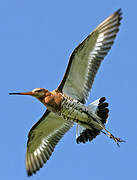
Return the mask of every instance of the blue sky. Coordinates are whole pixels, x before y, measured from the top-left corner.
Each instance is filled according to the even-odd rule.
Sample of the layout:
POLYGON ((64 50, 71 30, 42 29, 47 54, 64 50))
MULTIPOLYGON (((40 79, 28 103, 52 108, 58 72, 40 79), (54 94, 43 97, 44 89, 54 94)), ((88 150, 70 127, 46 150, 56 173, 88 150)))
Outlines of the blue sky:
POLYGON ((137 139, 137 120, 136 116, 137 98, 137 58, 136 54, 137 48, 137 22, 136 24, 137 13, 136 9, 137 5, 136 1, 123 1, 115 0, 93 1, 89 0, 81 1, 74 0, 64 1, 63 0, 53 1, 39 0, 41 1, 29 0, 20 1, 16 0, 4 0, 0 2, 0 56, 1 62, 0 71, 1 89, 0 87, 1 97, 1 129, 0 133, 1 137, 0 170, 1 168, 0 179, 7 180, 11 179, 18 180, 22 180, 27 179, 25 168, 25 158, 27 135, 32 125, 41 117, 45 110, 45 107, 32 97, 18 96, 8 96, 9 92, 29 91, 35 88, 42 87, 51 90, 56 88, 61 80, 65 71, 68 61, 69 56, 74 49, 92 30, 108 16, 118 9, 122 7, 123 14, 123 18, 119 33, 114 45, 110 52, 105 59, 96 77, 93 88, 88 101, 89 103, 94 100, 105 95, 110 105, 110 115, 107 127, 113 134, 126 140, 127 142, 122 144, 119 149, 114 142, 102 134, 90 143, 77 145, 75 139, 75 127, 68 132, 57 146, 51 158, 47 163, 37 174, 30 178, 36 180, 51 179, 63 179, 68 180, 73 179, 86 180, 93 179, 109 179, 113 180, 118 179, 136 179, 137 139))

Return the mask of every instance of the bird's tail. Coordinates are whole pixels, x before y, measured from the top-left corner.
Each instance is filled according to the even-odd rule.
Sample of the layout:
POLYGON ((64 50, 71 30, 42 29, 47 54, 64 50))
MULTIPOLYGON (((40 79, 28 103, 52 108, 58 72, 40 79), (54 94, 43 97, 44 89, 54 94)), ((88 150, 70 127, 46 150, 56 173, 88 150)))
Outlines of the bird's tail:
POLYGON ((100 119, 100 120, 103 124, 107 123, 107 120, 109 111, 108 107, 109 105, 106 101, 105 103, 106 99, 107 98, 103 97, 101 98, 100 98, 88 105, 88 107, 89 111, 95 113, 100 119))
POLYGON ((101 132, 108 136, 108 137, 112 139, 116 142, 118 146, 120 146, 119 143, 122 142, 126 142, 120 138, 118 138, 114 136, 106 129, 104 125, 107 121, 109 109, 108 108, 108 103, 105 102, 106 98, 104 97, 103 97, 99 99, 90 104, 89 104, 88 108, 90 113, 91 111, 92 115, 97 116, 95 117, 98 122, 102 128, 104 130, 101 130, 101 131, 93 127, 91 128, 93 129, 88 129, 84 128, 79 125, 77 125, 77 132, 80 134, 78 135, 77 133, 76 137, 76 142, 79 143, 86 143, 88 141, 92 141, 96 136, 100 134, 100 132, 101 132))
MULTIPOLYGON (((94 113, 96 117, 99 117, 101 122, 99 122, 103 125, 107 122, 108 114, 109 113, 108 104, 109 103, 105 102, 106 98, 104 97, 101 98, 95 101, 88 105, 89 112, 92 112, 93 115, 94 113)), ((83 127, 78 124, 77 126, 76 141, 78 143, 86 143, 88 141, 92 141, 96 136, 100 134, 100 131, 92 127, 92 130, 88 129, 87 129, 83 127)))

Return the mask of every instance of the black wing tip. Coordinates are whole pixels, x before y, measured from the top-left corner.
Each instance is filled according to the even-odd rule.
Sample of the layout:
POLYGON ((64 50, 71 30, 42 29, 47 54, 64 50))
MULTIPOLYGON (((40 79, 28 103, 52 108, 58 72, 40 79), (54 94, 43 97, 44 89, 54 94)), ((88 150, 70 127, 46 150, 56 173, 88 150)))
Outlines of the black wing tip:
POLYGON ((26 172, 28 177, 34 176, 32 175, 37 173, 35 172, 37 171, 30 172, 28 169, 27 172, 26 172))
POLYGON ((35 170, 31 171, 30 169, 26 169, 27 176, 30 177, 34 175, 32 174, 36 174, 36 172, 40 169, 38 169, 34 171, 35 170))
POLYGON ((40 160, 38 156, 36 160, 34 156, 33 155, 33 160, 31 157, 31 160, 28 156, 26 162, 26 172, 28 177, 33 176, 33 174, 36 174, 40 169, 41 168, 43 167, 45 162, 43 158, 41 157, 44 163, 43 164, 40 160))
POLYGON ((119 21, 121 21, 122 17, 122 15, 123 13, 121 8, 119 8, 114 14, 118 15, 117 14, 119 15, 119 21))
POLYGON ((33 173, 29 172, 27 172, 27 176, 29 177, 33 176, 33 173))
POLYGON ((39 167, 37 170, 33 171, 26 170, 28 171, 26 172, 28 177, 30 177, 37 173, 40 169, 41 168, 43 167, 39 167))
POLYGON ((122 8, 119 8, 116 12, 116 13, 121 14, 122 14, 122 8))

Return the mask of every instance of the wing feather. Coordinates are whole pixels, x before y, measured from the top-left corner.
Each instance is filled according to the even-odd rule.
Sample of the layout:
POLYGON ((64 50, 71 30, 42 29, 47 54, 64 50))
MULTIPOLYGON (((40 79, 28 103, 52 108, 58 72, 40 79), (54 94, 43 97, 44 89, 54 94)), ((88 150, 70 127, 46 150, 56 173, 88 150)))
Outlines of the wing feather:
POLYGON ((85 102, 88 97, 91 88, 95 77, 101 63, 104 58, 107 54, 110 49, 119 30, 120 22, 122 18, 121 15, 122 15, 121 10, 120 8, 119 10, 102 22, 85 40, 80 44, 75 49, 70 57, 69 63, 66 72, 62 81, 58 88, 58 90, 59 90, 69 96, 83 103, 85 103, 85 102))
POLYGON ((73 123, 73 122, 67 120, 67 121, 51 112, 47 110, 43 116, 32 128, 29 133, 28 138, 27 148, 26 157, 26 168, 28 176, 31 176, 32 174, 37 172, 49 159, 56 145, 66 132, 72 127, 73 123))

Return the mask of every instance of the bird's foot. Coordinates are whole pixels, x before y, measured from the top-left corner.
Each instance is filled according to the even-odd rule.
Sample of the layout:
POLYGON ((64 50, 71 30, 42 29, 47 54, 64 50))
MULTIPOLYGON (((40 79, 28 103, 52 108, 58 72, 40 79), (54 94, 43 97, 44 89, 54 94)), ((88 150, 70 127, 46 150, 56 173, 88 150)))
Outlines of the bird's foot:
POLYGON ((105 134, 110 138, 114 140, 119 148, 120 146, 119 142, 120 143, 123 142, 127 142, 125 141, 120 138, 118 138, 114 136, 108 131, 106 132, 108 133, 102 132, 105 134))
POLYGON ((115 137, 110 133, 108 134, 107 134, 109 138, 111 138, 116 142, 118 147, 120 147, 120 144, 118 143, 122 142, 126 142, 120 138, 115 137))

